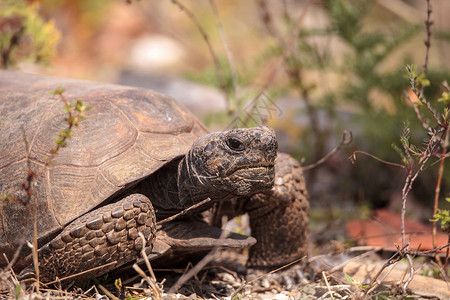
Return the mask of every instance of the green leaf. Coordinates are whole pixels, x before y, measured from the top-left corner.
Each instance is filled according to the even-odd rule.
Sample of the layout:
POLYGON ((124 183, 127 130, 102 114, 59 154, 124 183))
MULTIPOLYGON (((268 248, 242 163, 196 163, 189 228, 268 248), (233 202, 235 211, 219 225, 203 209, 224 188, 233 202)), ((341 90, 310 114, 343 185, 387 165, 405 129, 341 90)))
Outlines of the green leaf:
POLYGON ((440 102, 449 103, 450 101, 450 92, 443 92, 440 98, 439 97, 437 101, 440 102))
POLYGON ((354 281, 351 276, 345 273, 344 274, 345 278, 347 282, 348 283, 352 285, 354 284, 354 281))
POLYGON ((21 285, 19 284, 17 284, 15 288, 15 299, 20 299, 21 285))

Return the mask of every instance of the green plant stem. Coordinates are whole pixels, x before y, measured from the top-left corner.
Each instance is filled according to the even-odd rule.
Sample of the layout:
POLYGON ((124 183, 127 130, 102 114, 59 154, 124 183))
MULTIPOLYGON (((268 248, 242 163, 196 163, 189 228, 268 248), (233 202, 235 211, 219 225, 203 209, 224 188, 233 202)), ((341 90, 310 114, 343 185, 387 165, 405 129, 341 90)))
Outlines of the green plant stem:
MULTIPOLYGON (((438 177, 435 189, 434 201, 433 212, 433 216, 437 214, 439 198, 440 191, 443 174, 444 169, 445 155, 447 151, 448 135, 446 135, 443 148, 439 167, 438 172, 438 177)), ((437 248, 437 241, 436 237, 437 233, 437 222, 432 222, 432 240, 433 248, 437 248)), ((435 258, 439 265, 442 267, 441 262, 436 252, 435 254, 435 258)))

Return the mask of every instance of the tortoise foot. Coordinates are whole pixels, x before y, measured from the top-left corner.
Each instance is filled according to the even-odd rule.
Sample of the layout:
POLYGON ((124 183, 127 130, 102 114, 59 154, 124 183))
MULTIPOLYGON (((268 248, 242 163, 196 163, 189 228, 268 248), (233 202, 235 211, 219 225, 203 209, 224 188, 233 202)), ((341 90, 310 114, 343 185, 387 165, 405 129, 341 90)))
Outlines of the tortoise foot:
POLYGON ((143 244, 139 231, 143 234, 146 241, 146 252, 151 250, 156 233, 155 215, 153 207, 149 199, 142 194, 133 194, 117 202, 99 208, 80 217, 64 228, 60 234, 47 244, 40 248, 38 254, 39 260, 40 278, 41 282, 48 282, 73 275, 77 280, 96 277, 135 259, 139 257, 143 244))
POLYGON ((270 191, 253 195, 246 205, 245 210, 249 213, 252 236, 256 238, 257 243, 250 248, 247 266, 256 268, 277 267, 287 264, 306 255, 308 247, 308 227, 309 219, 308 215, 309 207, 308 199, 305 182, 300 164, 293 158, 287 154, 279 153, 276 162, 276 166, 275 185, 270 191))

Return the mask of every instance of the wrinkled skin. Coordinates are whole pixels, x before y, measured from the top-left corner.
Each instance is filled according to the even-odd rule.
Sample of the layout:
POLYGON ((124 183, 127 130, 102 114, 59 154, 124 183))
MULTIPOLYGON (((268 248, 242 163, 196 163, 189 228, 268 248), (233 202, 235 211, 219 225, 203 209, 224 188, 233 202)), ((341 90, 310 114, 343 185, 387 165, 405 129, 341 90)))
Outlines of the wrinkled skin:
POLYGON ((234 129, 229 131, 210 134, 197 140, 181 163, 179 169, 179 196, 181 203, 186 201, 193 202, 200 198, 202 200, 207 197, 214 199, 221 199, 232 196, 248 196, 260 191, 268 190, 273 186, 275 161, 278 147, 274 131, 265 125, 256 128, 246 129, 234 129))

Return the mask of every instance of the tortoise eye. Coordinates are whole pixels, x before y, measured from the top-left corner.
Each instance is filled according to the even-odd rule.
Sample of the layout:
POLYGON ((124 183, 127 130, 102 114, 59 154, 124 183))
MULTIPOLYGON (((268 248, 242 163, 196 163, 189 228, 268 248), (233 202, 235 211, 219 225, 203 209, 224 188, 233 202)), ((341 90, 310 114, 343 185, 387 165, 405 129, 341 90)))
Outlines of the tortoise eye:
POLYGON ((240 151, 244 150, 245 148, 242 142, 237 139, 233 138, 228 138, 227 141, 227 143, 231 150, 240 151))

